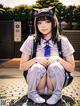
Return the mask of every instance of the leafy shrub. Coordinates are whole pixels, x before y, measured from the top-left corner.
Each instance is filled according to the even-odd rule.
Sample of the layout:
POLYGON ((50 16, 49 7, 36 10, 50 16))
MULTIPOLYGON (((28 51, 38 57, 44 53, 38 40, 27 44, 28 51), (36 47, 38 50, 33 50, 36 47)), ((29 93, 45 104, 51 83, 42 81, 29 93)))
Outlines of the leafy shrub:
POLYGON ((63 28, 65 30, 80 30, 80 25, 74 25, 70 26, 68 25, 63 28))
POLYGON ((72 30, 80 30, 80 25, 74 25, 72 28, 72 30))
POLYGON ((65 30, 71 30, 72 28, 72 27, 68 25, 63 28, 65 30))

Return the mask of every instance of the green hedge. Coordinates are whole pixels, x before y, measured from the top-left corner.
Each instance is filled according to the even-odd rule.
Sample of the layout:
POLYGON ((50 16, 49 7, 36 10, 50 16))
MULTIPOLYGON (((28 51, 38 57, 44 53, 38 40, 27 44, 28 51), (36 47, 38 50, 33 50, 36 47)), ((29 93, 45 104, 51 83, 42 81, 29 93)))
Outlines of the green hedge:
POLYGON ((65 30, 80 30, 80 25, 75 25, 69 26, 69 25, 63 28, 65 30))

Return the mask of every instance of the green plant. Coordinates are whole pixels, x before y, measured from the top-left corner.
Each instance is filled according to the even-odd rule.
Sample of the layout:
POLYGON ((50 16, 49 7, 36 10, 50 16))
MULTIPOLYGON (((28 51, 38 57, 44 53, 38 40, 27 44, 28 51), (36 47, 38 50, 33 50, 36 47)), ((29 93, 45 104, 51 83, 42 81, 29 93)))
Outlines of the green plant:
POLYGON ((66 25, 68 26, 66 26, 62 29, 67 30, 72 30, 72 26, 66 25))
POLYGON ((80 30, 80 25, 74 25, 72 28, 72 30, 80 30))
POLYGON ((80 25, 74 25, 70 26, 68 25, 63 28, 65 30, 80 30, 80 25))

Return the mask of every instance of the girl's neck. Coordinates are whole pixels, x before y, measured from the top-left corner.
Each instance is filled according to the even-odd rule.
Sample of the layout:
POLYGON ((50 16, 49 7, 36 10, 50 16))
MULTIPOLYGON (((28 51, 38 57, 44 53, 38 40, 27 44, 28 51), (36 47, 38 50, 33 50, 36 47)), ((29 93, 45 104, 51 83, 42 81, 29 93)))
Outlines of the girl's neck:
POLYGON ((49 40, 51 38, 51 34, 50 33, 46 35, 44 35, 44 39, 49 40))

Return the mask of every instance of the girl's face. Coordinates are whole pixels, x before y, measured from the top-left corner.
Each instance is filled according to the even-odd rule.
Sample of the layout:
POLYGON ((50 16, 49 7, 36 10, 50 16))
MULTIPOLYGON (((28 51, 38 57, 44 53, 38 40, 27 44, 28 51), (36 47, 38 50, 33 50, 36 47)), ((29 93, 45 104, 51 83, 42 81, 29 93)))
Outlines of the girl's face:
POLYGON ((46 20, 43 21, 43 20, 37 22, 38 30, 44 35, 51 35, 51 30, 52 30, 51 26, 52 26, 50 21, 46 19, 46 20))

